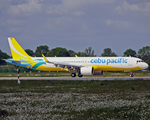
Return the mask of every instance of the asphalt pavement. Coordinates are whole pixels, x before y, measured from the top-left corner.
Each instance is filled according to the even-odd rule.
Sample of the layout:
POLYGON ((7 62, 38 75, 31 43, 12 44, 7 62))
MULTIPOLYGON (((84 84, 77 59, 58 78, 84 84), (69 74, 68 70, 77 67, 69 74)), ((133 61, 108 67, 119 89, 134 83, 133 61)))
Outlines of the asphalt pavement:
MULTIPOLYGON (((150 80, 150 77, 81 77, 83 78, 75 77, 76 78, 68 77, 20 77, 19 79, 22 80, 71 80, 84 81, 97 80, 101 81, 106 80, 112 81, 110 80, 150 80)), ((19 77, 0 77, 0 80, 18 80, 18 78, 19 77)))

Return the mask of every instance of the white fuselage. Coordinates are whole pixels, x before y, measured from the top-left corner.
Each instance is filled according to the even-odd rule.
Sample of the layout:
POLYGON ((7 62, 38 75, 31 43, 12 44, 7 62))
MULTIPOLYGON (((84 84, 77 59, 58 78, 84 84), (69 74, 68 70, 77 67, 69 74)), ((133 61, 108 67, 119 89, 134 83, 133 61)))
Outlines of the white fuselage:
MULTIPOLYGON (((144 69, 148 67, 147 63, 143 62, 141 59, 133 57, 47 57, 48 62, 59 63, 70 65, 76 65, 87 66, 91 66, 93 67, 95 71, 118 71, 123 70, 121 71, 130 70, 140 70, 144 69)), ((41 57, 36 57, 31 59, 35 60, 34 61, 38 62, 42 62, 45 60, 41 57)), ((51 67, 57 67, 54 64, 48 63, 44 66, 51 67)))

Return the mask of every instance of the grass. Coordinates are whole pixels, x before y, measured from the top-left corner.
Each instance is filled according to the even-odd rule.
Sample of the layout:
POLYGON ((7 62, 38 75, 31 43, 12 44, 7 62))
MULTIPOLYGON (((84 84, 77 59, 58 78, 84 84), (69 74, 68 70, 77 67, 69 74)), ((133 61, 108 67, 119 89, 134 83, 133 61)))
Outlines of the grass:
POLYGON ((116 119, 121 120, 128 119, 132 120, 143 119, 150 119, 150 105, 149 107, 150 101, 150 82, 145 80, 145 81, 141 80, 115 81, 70 81, 41 81, 30 80, 26 81, 21 81, 20 85, 17 84, 17 81, 0 81, 0 105, 1 111, 6 111, 2 113, 7 113, 4 115, 0 112, 0 118, 7 119, 53 119, 51 120, 59 119, 74 120, 78 119, 83 120, 89 120, 93 119, 95 120, 116 119))

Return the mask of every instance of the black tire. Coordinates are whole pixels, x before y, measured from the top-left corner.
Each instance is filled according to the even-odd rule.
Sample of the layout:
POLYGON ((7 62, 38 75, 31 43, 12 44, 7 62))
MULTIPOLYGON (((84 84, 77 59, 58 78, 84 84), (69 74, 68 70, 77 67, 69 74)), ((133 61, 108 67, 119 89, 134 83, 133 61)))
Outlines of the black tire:
POLYGON ((133 74, 130 74, 130 77, 133 77, 133 74))
POLYGON ((76 77, 76 73, 72 73, 71 76, 72 77, 76 77))
POLYGON ((78 77, 82 77, 83 75, 79 73, 78 76, 78 77))

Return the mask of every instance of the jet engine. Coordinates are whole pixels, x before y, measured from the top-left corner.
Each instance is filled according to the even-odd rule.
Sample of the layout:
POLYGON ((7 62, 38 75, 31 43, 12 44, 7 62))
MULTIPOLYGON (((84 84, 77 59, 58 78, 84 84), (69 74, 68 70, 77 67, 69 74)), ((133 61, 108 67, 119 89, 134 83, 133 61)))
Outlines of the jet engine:
POLYGON ((86 67, 81 67, 80 69, 80 73, 83 75, 93 75, 94 70, 93 67, 85 66, 86 67))
POLYGON ((103 75, 104 71, 94 71, 94 68, 93 67, 85 66, 86 67, 81 67, 80 70, 80 74, 85 75, 103 75))

